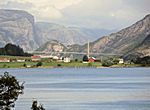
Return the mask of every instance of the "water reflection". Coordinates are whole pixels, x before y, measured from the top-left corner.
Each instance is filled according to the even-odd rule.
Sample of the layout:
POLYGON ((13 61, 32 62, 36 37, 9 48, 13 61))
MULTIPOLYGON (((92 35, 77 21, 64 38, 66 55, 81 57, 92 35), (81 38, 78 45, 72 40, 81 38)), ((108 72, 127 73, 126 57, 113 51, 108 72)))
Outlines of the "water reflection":
MULTIPOLYGON (((47 110, 150 110, 150 79, 149 68, 129 68, 119 69, 115 68, 105 69, 92 69, 94 68, 86 69, 70 69, 64 68, 66 69, 8 69, 9 72, 16 76, 20 81, 26 81, 25 88, 25 94, 21 96, 17 102, 15 110, 30 110, 32 99, 35 98, 42 103, 47 110)), ((5 69, 2 69, 1 74, 5 69)))

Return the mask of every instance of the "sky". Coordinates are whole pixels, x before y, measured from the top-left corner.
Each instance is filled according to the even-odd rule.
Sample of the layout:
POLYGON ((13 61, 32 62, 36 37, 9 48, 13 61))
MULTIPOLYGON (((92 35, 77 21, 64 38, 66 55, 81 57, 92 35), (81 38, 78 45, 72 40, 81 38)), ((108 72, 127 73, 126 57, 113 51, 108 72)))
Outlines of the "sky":
POLYGON ((109 29, 109 30, 116 29, 120 29, 129 26, 139 20, 143 18, 145 15, 150 14, 150 0, 0 0, 0 8, 3 9, 11 9, 24 10, 34 15, 36 21, 49 22, 61 24, 68 26, 74 26, 90 28, 94 28, 109 29))

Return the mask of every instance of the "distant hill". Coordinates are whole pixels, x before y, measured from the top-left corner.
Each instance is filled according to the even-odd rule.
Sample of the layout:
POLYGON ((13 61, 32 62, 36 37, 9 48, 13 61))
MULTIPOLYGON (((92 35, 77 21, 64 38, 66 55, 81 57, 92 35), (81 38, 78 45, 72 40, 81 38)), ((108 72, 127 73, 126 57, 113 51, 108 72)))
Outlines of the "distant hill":
POLYGON ((101 29, 80 28, 76 27, 68 27, 61 25, 52 23, 42 22, 35 22, 34 20, 34 16, 25 11, 20 10, 16 10, 0 9, 0 47, 2 47, 6 45, 8 43, 12 43, 18 45, 24 49, 26 51, 30 51, 35 50, 46 43, 47 42, 52 40, 56 40, 60 42, 66 46, 68 45, 79 44, 83 44, 87 43, 88 40, 93 41, 97 39, 99 37, 109 33, 112 32, 112 31, 101 29))
POLYGON ((47 42, 48 41, 52 40, 56 40, 60 42, 66 46, 68 45, 79 44, 83 44, 87 43, 88 40, 93 41, 102 36, 106 34, 107 36, 107 34, 113 32, 109 30, 99 29, 82 28, 74 27, 67 27, 62 25, 51 23, 42 22, 38 22, 35 24, 36 36, 36 42, 41 45, 47 42))
MULTIPOLYGON (((135 54, 139 53, 138 54, 140 55, 141 53, 143 56, 150 55, 149 53, 150 51, 149 44, 150 46, 149 34, 150 36, 150 15, 147 15, 141 20, 137 22, 131 26, 121 30, 122 31, 116 32, 118 33, 113 33, 107 36, 102 37, 95 41, 90 43, 90 51, 92 52, 101 53, 105 53, 120 54, 129 55, 130 53, 135 54)), ((77 46, 75 50, 78 51, 86 51, 87 49, 87 44, 86 44, 82 46, 78 46, 78 50, 77 50, 77 46)), ((73 51, 74 51, 73 47, 69 49, 73 51)))

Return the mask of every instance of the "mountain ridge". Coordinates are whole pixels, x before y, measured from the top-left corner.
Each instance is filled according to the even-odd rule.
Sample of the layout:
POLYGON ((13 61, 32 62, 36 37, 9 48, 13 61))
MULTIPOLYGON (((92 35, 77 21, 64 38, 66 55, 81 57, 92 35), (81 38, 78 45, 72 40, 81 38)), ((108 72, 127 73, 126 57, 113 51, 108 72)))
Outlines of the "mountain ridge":
MULTIPOLYGON (((101 53, 105 53, 120 54, 127 54, 132 51, 140 45, 146 38, 150 33, 150 14, 148 15, 147 15, 141 20, 140 20, 134 24, 115 33, 113 33, 107 36, 104 36, 95 41, 90 43, 90 48, 91 52, 101 53)), ((85 45, 80 48, 83 48, 77 51, 86 51, 87 49, 86 43, 85 45)))
POLYGON ((59 43, 55 44, 58 45, 62 44, 61 46, 65 48, 69 51, 74 51, 83 52, 87 51, 87 46, 86 42, 91 39, 90 46, 90 52, 95 53, 93 52, 100 53, 121 54, 127 55, 132 54, 138 53, 140 55, 149 55, 149 46, 150 24, 150 14, 147 15, 142 19, 138 21, 130 26, 119 31, 106 36, 101 37, 96 40, 93 41, 92 37, 99 35, 100 35, 100 30, 96 30, 94 33, 94 30, 80 28, 74 27, 68 27, 61 25, 53 23, 37 22, 34 21, 34 16, 25 11, 19 10, 12 10, 0 9, 0 46, 3 46, 8 43, 12 43, 18 45, 20 45, 25 51, 34 50, 47 43, 47 45, 53 43, 49 41, 58 40, 59 43))
POLYGON ((41 46, 45 43, 51 40, 57 40, 62 43, 66 46, 68 45, 79 44, 85 44, 88 40, 88 39, 92 41, 95 40, 94 38, 110 32, 112 31, 102 30, 105 33, 101 34, 100 34, 99 30, 101 30, 101 29, 96 30, 79 28, 77 27, 69 27, 53 23, 43 22, 35 22, 34 17, 34 16, 27 12, 22 10, 14 10, 4 9, 0 9, 0 47, 2 47, 8 43, 19 45, 26 51, 31 51, 35 50, 41 46))

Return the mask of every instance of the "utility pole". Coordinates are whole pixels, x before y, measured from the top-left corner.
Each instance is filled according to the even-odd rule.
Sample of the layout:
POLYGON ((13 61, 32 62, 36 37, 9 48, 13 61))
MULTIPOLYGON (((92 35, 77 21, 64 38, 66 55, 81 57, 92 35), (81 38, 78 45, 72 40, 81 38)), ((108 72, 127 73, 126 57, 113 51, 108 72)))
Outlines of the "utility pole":
POLYGON ((89 46, 89 41, 88 39, 87 49, 87 53, 88 59, 90 57, 90 53, 89 49, 90 45, 89 46))

